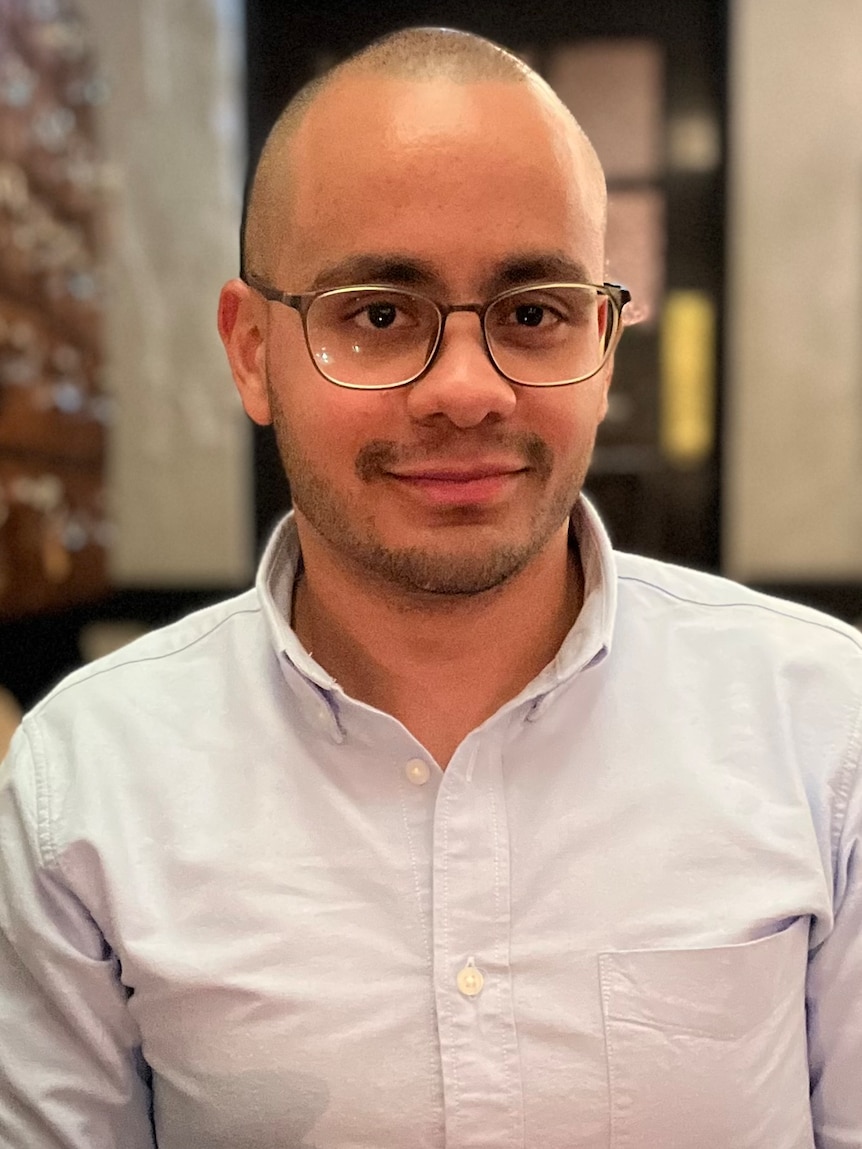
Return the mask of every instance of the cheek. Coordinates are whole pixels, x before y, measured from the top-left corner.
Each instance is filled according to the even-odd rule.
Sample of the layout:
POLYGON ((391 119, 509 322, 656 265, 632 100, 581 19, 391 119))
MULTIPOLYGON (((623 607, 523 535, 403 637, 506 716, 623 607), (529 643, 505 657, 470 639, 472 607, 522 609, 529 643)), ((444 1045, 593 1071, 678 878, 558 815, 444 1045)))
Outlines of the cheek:
POLYGON ((336 390, 318 372, 311 361, 304 344, 292 340, 271 348, 267 366, 268 385, 285 427, 301 447, 314 450, 326 428, 330 425, 338 406, 330 392, 336 390))
POLYGON ((345 469, 352 471, 359 449, 370 440, 396 438, 397 417, 393 401, 394 392, 362 392, 338 387, 322 377, 305 355, 304 361, 285 356, 270 374, 270 387, 276 400, 283 432, 291 441, 297 455, 305 458, 318 469, 333 473, 345 469))
POLYGON ((573 389, 560 389, 561 395, 539 395, 540 399, 551 400, 541 411, 536 411, 532 424, 536 432, 561 456, 577 453, 592 444, 598 425, 604 417, 606 406, 606 389, 603 383, 591 387, 592 380, 573 389))

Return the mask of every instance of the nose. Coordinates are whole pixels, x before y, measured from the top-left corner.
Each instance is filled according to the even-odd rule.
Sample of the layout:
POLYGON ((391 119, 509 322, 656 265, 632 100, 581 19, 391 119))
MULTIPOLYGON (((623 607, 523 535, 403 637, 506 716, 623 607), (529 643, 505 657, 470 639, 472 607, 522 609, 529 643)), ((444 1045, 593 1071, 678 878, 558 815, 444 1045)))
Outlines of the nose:
POLYGON ((411 418, 421 423, 443 416, 457 427, 464 429, 477 426, 485 420, 498 421, 506 418, 514 411, 517 401, 514 385, 498 372, 487 353, 478 315, 465 312, 448 316, 437 356, 424 376, 408 387, 407 405, 411 418))

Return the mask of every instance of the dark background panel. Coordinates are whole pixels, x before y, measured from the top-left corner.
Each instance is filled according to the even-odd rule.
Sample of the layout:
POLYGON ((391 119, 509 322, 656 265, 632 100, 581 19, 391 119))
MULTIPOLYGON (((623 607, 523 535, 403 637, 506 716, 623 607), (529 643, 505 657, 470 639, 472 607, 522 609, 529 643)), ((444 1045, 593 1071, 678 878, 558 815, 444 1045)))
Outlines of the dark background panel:
MULTIPOLYGON (((248 133, 251 168, 271 125, 289 98, 324 66, 334 63, 384 33, 409 25, 444 25, 476 32, 517 51, 528 50, 541 71, 559 44, 594 39, 643 37, 661 45, 665 62, 665 120, 699 111, 718 122, 723 139, 726 116, 727 4, 706 0, 635 5, 618 1, 586 5, 552 1, 538 9, 523 4, 478 0, 470 5, 442 2, 388 3, 354 9, 335 3, 314 4, 313 10, 269 0, 247 0, 248 76, 248 133)), ((637 414, 622 430, 604 426, 587 489, 607 520, 617 546, 714 570, 720 567, 720 460, 718 446, 697 468, 672 469, 662 457, 658 443, 658 343, 656 333, 633 328, 619 350, 614 387, 623 390, 637 414)), ((660 182, 666 205, 667 246, 665 275, 667 288, 697 288, 710 294, 719 310, 715 371, 720 380, 721 302, 724 282, 724 163, 706 174, 664 172, 660 182)), ((289 503, 289 493, 270 429, 254 429, 256 532, 259 547, 289 503)))

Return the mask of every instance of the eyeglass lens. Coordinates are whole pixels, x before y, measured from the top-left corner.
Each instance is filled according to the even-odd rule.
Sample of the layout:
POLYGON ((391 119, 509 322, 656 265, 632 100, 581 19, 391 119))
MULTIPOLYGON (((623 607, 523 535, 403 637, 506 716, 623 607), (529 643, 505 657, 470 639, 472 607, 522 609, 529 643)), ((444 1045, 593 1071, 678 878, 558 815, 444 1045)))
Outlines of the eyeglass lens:
MULTIPOLYGON (((333 381, 356 387, 390 386, 415 378, 426 368, 437 343, 442 315, 431 299, 397 289, 368 288, 325 293, 313 301, 306 318, 309 347, 322 373, 333 381)), ((517 383, 545 385, 586 378, 601 366, 614 331, 615 311, 607 295, 589 286, 549 285, 509 292, 495 300, 485 314, 485 331, 491 355, 502 373, 517 383)))

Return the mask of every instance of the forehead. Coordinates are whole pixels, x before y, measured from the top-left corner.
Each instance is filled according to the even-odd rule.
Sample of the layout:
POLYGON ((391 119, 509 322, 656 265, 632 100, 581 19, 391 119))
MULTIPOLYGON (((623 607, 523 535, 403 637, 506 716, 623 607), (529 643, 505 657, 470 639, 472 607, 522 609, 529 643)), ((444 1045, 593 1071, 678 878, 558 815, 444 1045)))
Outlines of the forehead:
POLYGON ((279 267, 293 283, 353 254, 398 252, 437 267, 441 280, 488 273, 490 264, 505 261, 513 251, 552 252, 573 258, 602 274, 603 183, 572 120, 552 99, 528 83, 489 81, 460 83, 444 78, 417 81, 362 75, 336 81, 310 108, 292 140, 284 170, 285 185, 289 188, 276 229, 279 267))

